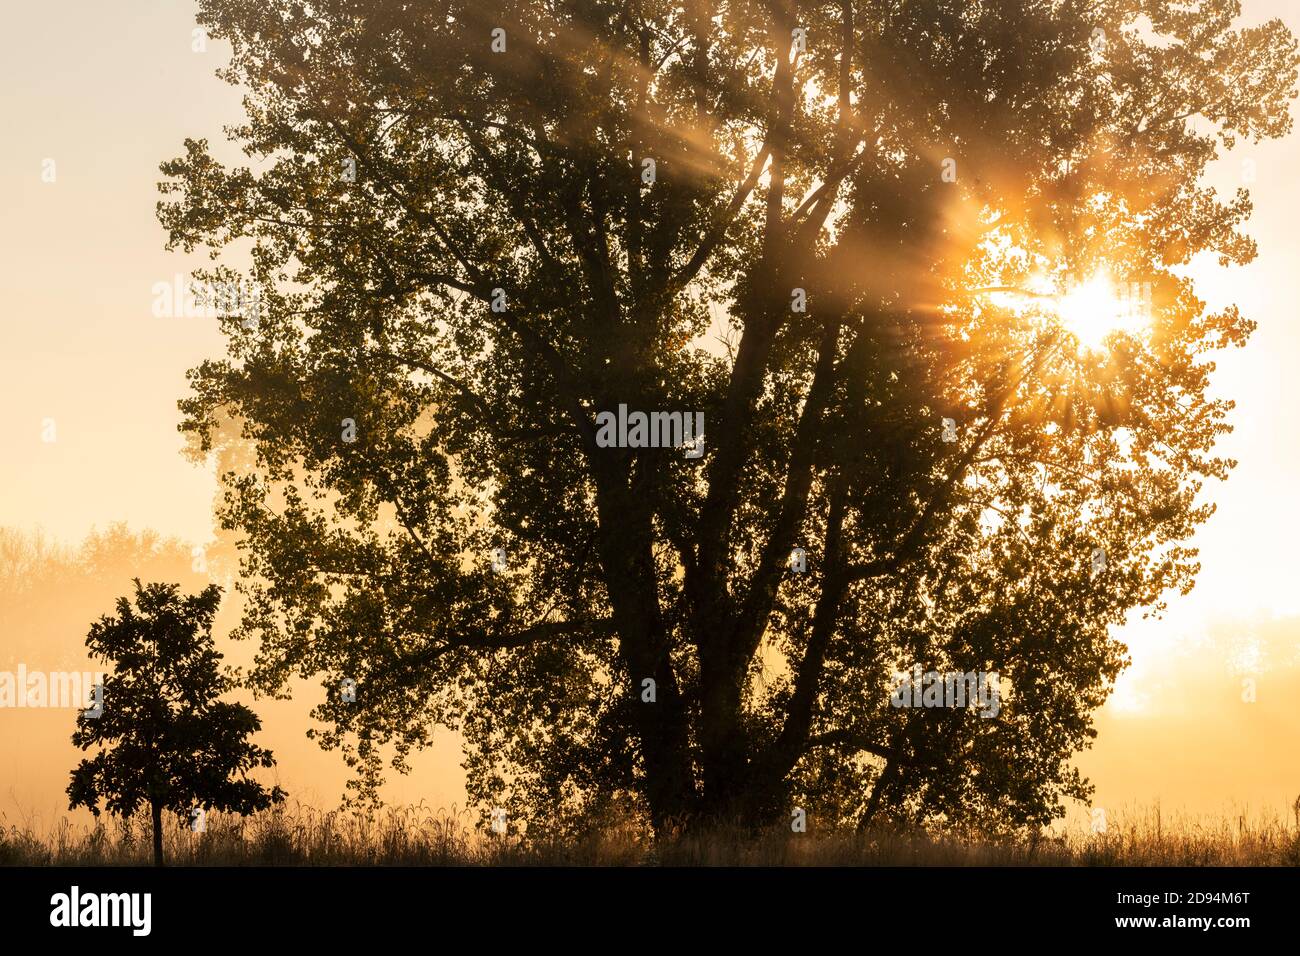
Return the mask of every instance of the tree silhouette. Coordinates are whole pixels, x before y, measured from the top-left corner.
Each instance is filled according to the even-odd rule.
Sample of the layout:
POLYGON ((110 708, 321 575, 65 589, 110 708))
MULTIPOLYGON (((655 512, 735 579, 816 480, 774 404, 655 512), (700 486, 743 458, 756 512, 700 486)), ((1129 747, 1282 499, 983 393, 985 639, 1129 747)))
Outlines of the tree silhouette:
POLYGON ((255 284, 260 307, 222 320, 229 354, 195 368, 183 427, 207 442, 232 417, 256 450, 256 467, 225 475, 224 525, 241 533, 249 603, 240 634, 262 642, 255 686, 274 693, 294 674, 323 677, 322 744, 343 747, 370 798, 390 744, 398 767, 439 723, 464 732, 470 795, 557 831, 610 803, 631 798, 659 833, 681 822, 773 819, 799 805, 819 819, 1041 824, 1091 789, 1070 766, 1126 657, 1108 628, 1192 585, 1197 556, 1186 540, 1213 509, 1200 488, 1232 467, 1212 452, 1232 403, 1207 397, 1211 351, 1243 344, 1253 325, 1234 309, 1207 315, 1182 266, 1201 251, 1241 264, 1256 250, 1238 229, 1252 208, 1245 189, 1224 200, 1199 180, 1220 149, 1289 132, 1297 44, 1280 22, 1234 30, 1235 0, 831 0, 313 2, 201 0, 200 23, 234 47, 227 78, 245 89, 248 121, 230 132, 254 164, 227 168, 198 140, 165 164, 159 215, 173 248, 253 249, 248 277, 221 263, 200 279, 255 284), (1006 698, 995 720, 967 708, 892 708, 895 674, 912 668, 1000 673, 1006 698), (597 419, 625 405, 631 411, 704 413, 704 448, 606 447, 597 419), (1071 327, 1068 291, 1116 282, 1146 315, 1092 347, 1071 327))
POLYGON ((214 584, 195 596, 181 596, 177 585, 141 583, 135 579, 135 606, 125 597, 118 600, 116 617, 105 616, 91 626, 86 642, 93 658, 113 665, 114 671, 105 677, 103 714, 80 713, 72 740, 79 748, 104 747, 95 757, 80 762, 67 789, 71 808, 86 806, 98 817, 102 800, 109 813, 128 817, 146 803, 151 811, 155 865, 163 865, 162 813, 168 809, 190 823, 194 811, 212 809, 247 814, 282 801, 286 794, 277 786, 268 790, 247 776, 253 768, 274 766, 271 752, 247 742, 248 736, 260 729, 260 720, 248 707, 219 700, 235 683, 219 671, 220 654, 214 648, 210 630, 222 593, 214 584))

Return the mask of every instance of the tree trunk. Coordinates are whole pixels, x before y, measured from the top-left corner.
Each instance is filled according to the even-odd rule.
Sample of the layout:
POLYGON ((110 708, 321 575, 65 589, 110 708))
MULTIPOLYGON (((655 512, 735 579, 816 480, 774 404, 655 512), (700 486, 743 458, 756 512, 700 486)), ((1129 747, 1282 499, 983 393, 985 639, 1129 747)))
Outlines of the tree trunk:
POLYGON ((744 670, 722 653, 707 645, 701 651, 701 745, 704 825, 723 825, 748 822, 741 819, 747 788, 750 753, 742 722, 744 670))
POLYGON ((859 833, 866 832, 872 824, 887 790, 891 787, 898 770, 897 762, 888 758, 872 789, 867 806, 856 828, 859 833))
POLYGON ((639 740, 645 777, 644 792, 656 836, 664 837, 686 822, 694 810, 695 784, 689 748, 689 731, 685 707, 670 656, 670 645, 658 603, 649 513, 626 489, 621 475, 597 472, 597 501, 600 518, 598 548, 632 700, 633 720, 639 740), (654 679, 654 702, 642 701, 643 680, 654 679))
POLYGON ((151 801, 154 859, 154 865, 159 867, 164 866, 162 816, 162 804, 156 801, 151 801))

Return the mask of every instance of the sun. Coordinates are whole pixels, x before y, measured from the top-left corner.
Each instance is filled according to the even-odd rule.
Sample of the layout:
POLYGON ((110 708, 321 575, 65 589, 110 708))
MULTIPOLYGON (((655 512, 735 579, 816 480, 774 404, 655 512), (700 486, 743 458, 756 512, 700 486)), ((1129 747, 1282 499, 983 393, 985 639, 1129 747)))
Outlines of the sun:
POLYGON ((1100 350, 1111 333, 1117 331, 1136 332, 1149 308, 1149 293, 1144 295, 1144 288, 1118 288, 1104 272, 1074 286, 1056 299, 1053 309, 1062 326, 1074 335, 1083 347, 1094 350, 1100 350))
POLYGON ((1021 285, 997 285, 974 290, 977 295, 987 295, 993 305, 1024 315, 1031 313, 1043 318, 1072 335, 1082 350, 1103 352, 1110 336, 1117 332, 1138 336, 1151 326, 1152 312, 1151 282, 1115 282, 1103 268, 1081 282, 1072 280, 1064 286, 1043 273, 1034 273, 1021 285))

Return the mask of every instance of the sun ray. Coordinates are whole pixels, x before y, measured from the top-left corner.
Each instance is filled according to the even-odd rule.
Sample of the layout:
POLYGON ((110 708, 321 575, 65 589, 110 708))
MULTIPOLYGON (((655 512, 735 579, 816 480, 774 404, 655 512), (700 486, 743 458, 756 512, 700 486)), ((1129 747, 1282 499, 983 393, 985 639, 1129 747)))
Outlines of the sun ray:
POLYGON ((1148 311, 1149 295, 1144 295, 1143 288, 1118 287, 1104 271, 1071 287, 1055 301, 1052 309, 1063 327, 1076 337, 1082 347, 1092 350, 1101 350, 1110 334, 1117 331, 1133 333, 1139 331, 1148 311))

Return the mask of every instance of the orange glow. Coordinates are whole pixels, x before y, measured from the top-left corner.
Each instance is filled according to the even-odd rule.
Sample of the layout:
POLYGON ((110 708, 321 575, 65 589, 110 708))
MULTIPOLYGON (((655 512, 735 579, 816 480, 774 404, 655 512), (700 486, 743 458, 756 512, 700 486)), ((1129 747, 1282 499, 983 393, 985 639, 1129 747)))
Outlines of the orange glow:
POLYGON ((1134 333, 1140 330, 1149 315, 1149 295, 1144 296, 1141 289, 1118 289, 1106 274, 1102 273, 1074 286, 1055 301, 1053 311, 1064 328, 1074 335, 1082 347, 1098 351, 1112 332, 1119 331, 1134 333))

